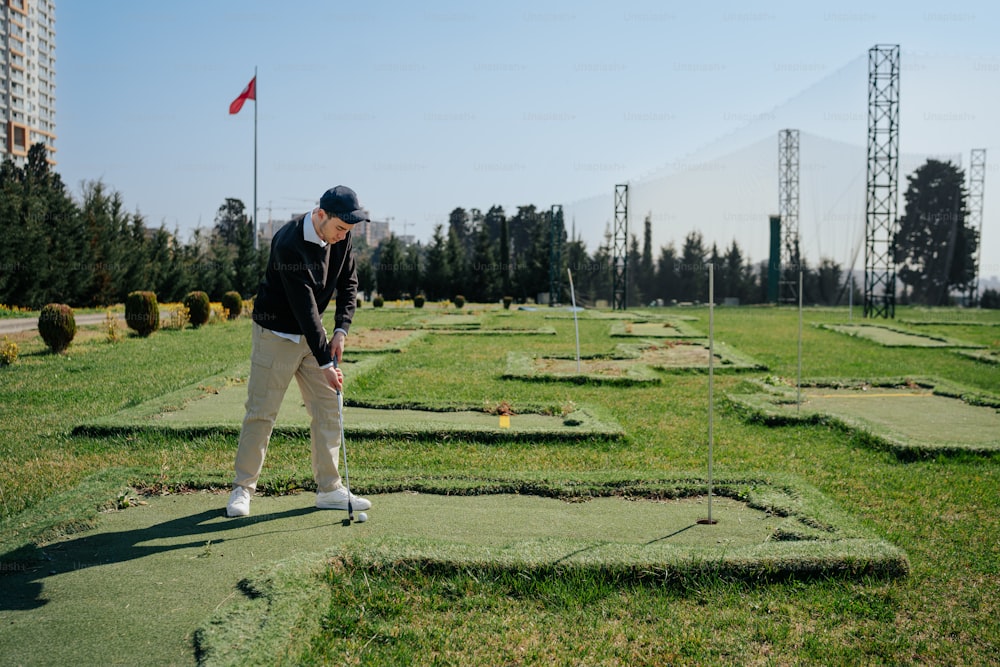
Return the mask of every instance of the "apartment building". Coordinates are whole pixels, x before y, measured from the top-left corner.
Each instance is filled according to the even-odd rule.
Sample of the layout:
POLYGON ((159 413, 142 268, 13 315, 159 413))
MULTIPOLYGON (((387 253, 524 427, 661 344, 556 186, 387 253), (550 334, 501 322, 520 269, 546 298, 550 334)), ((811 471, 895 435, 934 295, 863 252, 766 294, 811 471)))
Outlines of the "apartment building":
POLYGON ((39 142, 47 147, 49 163, 55 165, 55 101, 56 97, 55 76, 55 0, 0 0, 0 121, 0 158, 10 157, 22 166, 31 146, 39 142))

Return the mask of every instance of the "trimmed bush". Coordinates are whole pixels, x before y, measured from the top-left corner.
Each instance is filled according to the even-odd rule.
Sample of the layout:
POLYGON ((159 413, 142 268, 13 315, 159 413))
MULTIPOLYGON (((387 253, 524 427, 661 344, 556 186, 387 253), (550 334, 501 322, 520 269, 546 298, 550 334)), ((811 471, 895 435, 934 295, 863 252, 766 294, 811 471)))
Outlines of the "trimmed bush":
POLYGON ((211 303, 208 294, 203 291, 196 290, 188 293, 182 302, 189 312, 189 319, 192 327, 197 328, 208 322, 211 312, 211 303))
POLYGON ((383 307, 384 303, 383 296, 377 295, 372 299, 372 304, 374 308, 379 308, 383 307))
POLYGON ((61 353, 69 346, 75 336, 76 330, 76 323, 72 308, 67 305, 50 303, 42 308, 38 322, 38 330, 46 345, 55 353, 61 353))
POLYGON ((415 308, 422 308, 425 304, 425 296, 422 294, 418 294, 413 298, 415 308))
POLYGON ((454 298, 454 303, 457 309, 463 308, 465 304, 466 300, 463 295, 456 295, 454 298))
POLYGON ((509 296, 504 296, 502 300, 504 309, 509 310, 511 305, 513 301, 513 297, 509 296))
POLYGON ((150 291, 134 291, 128 294, 125 305, 125 323, 141 337, 147 337, 159 328, 159 305, 155 293, 150 291))
POLYGON ((224 293, 221 299, 221 304, 224 309, 228 311, 228 319, 231 320, 238 318, 242 314, 243 302, 241 295, 235 291, 231 291, 224 293))

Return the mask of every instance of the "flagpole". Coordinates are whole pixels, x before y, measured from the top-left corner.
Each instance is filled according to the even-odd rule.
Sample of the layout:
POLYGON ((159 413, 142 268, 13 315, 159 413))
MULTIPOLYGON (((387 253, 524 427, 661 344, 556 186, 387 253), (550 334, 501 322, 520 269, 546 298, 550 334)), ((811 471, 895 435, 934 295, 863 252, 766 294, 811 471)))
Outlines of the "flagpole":
POLYGON ((254 83, 255 83, 254 94, 254 107, 255 111, 254 116, 254 186, 253 209, 252 215, 254 246, 255 251, 259 251, 259 230, 257 216, 258 207, 257 206, 257 167, 258 163, 257 154, 257 121, 259 100, 256 93, 257 75, 257 66, 255 66, 254 83))

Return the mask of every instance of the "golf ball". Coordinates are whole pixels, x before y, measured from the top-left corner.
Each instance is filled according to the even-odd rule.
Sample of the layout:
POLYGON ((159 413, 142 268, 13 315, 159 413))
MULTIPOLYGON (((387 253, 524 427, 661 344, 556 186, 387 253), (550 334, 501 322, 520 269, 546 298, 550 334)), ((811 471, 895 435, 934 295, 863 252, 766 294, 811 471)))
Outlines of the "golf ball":
POLYGON ((355 522, 363 522, 367 521, 368 518, 366 513, 364 512, 359 512, 356 516, 355 522))

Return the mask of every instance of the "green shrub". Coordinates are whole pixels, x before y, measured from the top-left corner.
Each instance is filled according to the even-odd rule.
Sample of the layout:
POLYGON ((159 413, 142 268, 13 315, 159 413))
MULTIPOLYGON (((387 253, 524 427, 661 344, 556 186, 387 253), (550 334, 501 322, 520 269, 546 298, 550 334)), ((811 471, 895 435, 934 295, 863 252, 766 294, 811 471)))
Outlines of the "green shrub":
POLYGON ((504 296, 502 300, 503 302, 503 308, 509 310, 511 305, 513 301, 513 297, 509 296, 504 296))
POLYGON ((377 295, 372 299, 372 304, 374 308, 380 308, 384 306, 384 301, 381 295, 377 295))
POLYGON ((8 339, 5 335, 0 343, 0 366, 6 366, 14 364, 16 362, 19 355, 19 349, 17 343, 8 339))
POLYGON ((464 296, 460 295, 456 295, 454 298, 454 303, 456 308, 460 308, 464 307, 466 301, 464 296))
POLYGON ((413 298, 415 308, 422 308, 425 304, 425 296, 422 294, 418 294, 413 298))
POLYGON ((237 318, 242 314, 243 302, 241 295, 235 291, 229 291, 224 294, 221 299, 221 305, 228 313, 228 319, 232 320, 237 318))
POLYGON ((147 337, 159 328, 159 305, 155 293, 150 291, 134 291, 128 294, 125 305, 125 323, 141 337, 147 337))
POLYGON ((197 328, 208 322, 211 312, 211 303, 208 294, 203 291, 196 290, 188 293, 182 302, 189 312, 189 319, 192 327, 197 328))
POLYGON ((46 344, 54 353, 61 353, 69 346, 75 336, 76 330, 76 323, 72 308, 67 305, 50 303, 43 307, 40 313, 38 324, 39 333, 46 344))

